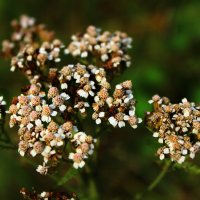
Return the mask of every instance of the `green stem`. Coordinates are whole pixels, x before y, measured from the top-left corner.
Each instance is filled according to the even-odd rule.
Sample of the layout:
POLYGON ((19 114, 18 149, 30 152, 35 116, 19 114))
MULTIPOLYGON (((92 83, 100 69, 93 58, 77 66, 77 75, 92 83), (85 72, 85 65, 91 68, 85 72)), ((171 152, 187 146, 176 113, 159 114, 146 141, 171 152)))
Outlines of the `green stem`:
POLYGON ((163 178, 167 172, 170 166, 171 166, 171 162, 169 159, 165 164, 165 165, 160 173, 153 181, 148 187, 147 189, 148 191, 152 191, 159 183, 163 178))

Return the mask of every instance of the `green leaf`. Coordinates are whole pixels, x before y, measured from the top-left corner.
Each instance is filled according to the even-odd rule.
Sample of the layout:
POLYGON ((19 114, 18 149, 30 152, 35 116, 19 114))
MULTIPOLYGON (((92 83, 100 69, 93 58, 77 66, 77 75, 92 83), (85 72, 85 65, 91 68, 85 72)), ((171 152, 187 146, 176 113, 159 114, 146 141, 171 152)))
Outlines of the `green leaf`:
POLYGON ((68 170, 62 178, 58 181, 57 185, 59 186, 63 185, 76 175, 78 172, 78 170, 74 168, 72 168, 68 170))

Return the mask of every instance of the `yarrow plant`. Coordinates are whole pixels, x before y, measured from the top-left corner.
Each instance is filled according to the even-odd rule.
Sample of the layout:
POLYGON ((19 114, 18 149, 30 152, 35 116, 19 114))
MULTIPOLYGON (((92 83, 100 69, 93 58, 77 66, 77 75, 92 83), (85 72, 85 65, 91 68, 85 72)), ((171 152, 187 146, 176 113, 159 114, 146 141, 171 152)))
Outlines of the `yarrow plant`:
MULTIPOLYGON (((54 170, 59 170, 59 163, 67 162, 69 173, 57 185, 63 185, 71 175, 70 166, 77 170, 87 165, 87 159, 94 153, 100 137, 108 127, 121 128, 129 125, 135 130, 142 121, 136 114, 136 101, 133 91, 133 85, 131 80, 126 80, 114 86, 111 81, 131 65, 131 58, 128 52, 132 44, 132 39, 125 33, 118 31, 113 33, 91 26, 87 28, 85 33, 78 33, 72 36, 69 45, 55 37, 54 32, 47 29, 45 25, 37 23, 34 18, 24 15, 18 20, 11 21, 13 32, 9 40, 3 41, 2 46, 1 56, 11 60, 11 72, 20 71, 27 79, 29 84, 23 88, 18 96, 14 97, 6 113, 5 102, 0 96, 0 118, 2 126, 2 133, 5 144, 1 148, 16 149, 4 129, 5 114, 9 114, 9 127, 18 127, 18 152, 23 157, 28 156, 31 163, 38 156, 39 160, 35 166, 38 173, 52 177, 54 170), (96 127, 94 131, 84 129, 83 123, 93 120, 96 127), (75 63, 67 63, 65 58, 71 56, 76 59, 75 63)), ((196 153, 200 148, 200 107, 184 98, 180 104, 172 104, 168 98, 156 95, 148 102, 153 105, 154 111, 146 113, 145 122, 148 128, 163 146, 158 149, 157 154, 161 161, 165 158, 173 162, 183 163, 187 157, 194 158, 196 153)), ((70 195, 55 191, 37 193, 34 189, 31 193, 23 187, 21 193, 25 199, 67 199, 74 200, 79 198, 74 194, 70 195)), ((147 189, 152 190, 158 183, 167 170, 166 166, 163 171, 147 189)))
POLYGON ((191 102, 191 104, 185 97, 180 104, 172 104, 167 97, 161 97, 155 94, 149 102, 151 104, 153 104, 154 108, 153 112, 147 112, 146 119, 147 124, 148 128, 153 131, 153 137, 158 138, 158 142, 164 145, 158 149, 157 154, 161 160, 168 157, 173 161, 180 163, 183 163, 188 156, 193 159, 195 155, 200 149, 200 107, 191 102))
MULTIPOLYGON (((135 100, 132 90, 132 82, 128 80, 116 85, 113 94, 110 92, 112 88, 110 82, 115 77, 114 70, 121 71, 122 68, 130 66, 130 57, 127 53, 127 49, 131 47, 131 39, 124 33, 118 31, 114 33, 104 32, 93 26, 88 26, 86 34, 80 35, 72 36, 72 41, 67 47, 64 43, 54 37, 54 33, 41 24, 37 24, 35 19, 24 15, 22 15, 19 21, 15 20, 11 23, 14 31, 10 39, 3 41, 2 50, 1 54, 6 58, 11 58, 11 72, 19 71, 26 76, 30 84, 22 89, 22 93, 18 96, 13 98, 12 102, 7 112, 10 116, 9 124, 11 128, 17 125, 19 138, 18 151, 21 156, 28 155, 32 157, 38 156, 42 157, 42 163, 37 166, 36 171, 45 176, 51 168, 55 168, 59 162, 66 158, 73 161, 73 167, 77 169, 83 167, 89 155, 93 153, 96 141, 92 134, 88 134, 82 130, 81 121, 87 117, 91 117, 98 126, 102 123, 121 128, 128 124, 135 129, 142 120, 135 115, 135 100), (65 54, 70 54, 75 57, 79 57, 86 60, 75 64, 59 64, 65 54)), ((27 196, 27 192, 23 192, 24 197, 27 196)))

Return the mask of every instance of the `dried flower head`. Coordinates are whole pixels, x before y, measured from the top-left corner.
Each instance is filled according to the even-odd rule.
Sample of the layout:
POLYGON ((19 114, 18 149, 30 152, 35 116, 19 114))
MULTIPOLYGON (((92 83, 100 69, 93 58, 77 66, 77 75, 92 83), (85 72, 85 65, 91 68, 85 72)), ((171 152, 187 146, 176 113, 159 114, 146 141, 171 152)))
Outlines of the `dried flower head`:
POLYGON ((200 148, 200 107, 192 103, 187 101, 187 99, 183 99, 181 103, 177 104, 172 104, 169 99, 165 97, 161 97, 155 94, 149 102, 149 103, 154 105, 154 112, 148 112, 146 116, 146 121, 148 128, 153 131, 153 137, 158 138, 158 142, 164 145, 158 149, 157 153, 161 160, 168 157, 173 161, 175 161, 179 163, 183 163, 187 157, 194 158, 196 153, 200 148))
POLYGON ((93 26, 89 26, 84 34, 77 34, 72 36, 72 41, 69 45, 67 49, 65 51, 66 54, 70 54, 75 57, 86 58, 95 57, 96 61, 95 65, 96 64, 105 68, 106 69, 114 69, 122 67, 122 65, 128 67, 130 66, 130 57, 127 53, 127 50, 132 47, 131 46, 132 39, 125 33, 118 31, 111 33, 107 31, 102 32, 101 30, 93 26))
POLYGON ((1 53, 6 57, 11 57, 14 55, 18 54, 18 53, 22 47, 22 49, 28 44, 34 44, 35 42, 48 41, 52 41, 54 37, 54 32, 47 29, 45 25, 36 23, 36 20, 32 17, 30 17, 26 15, 21 15, 19 20, 13 20, 11 23, 11 27, 12 25, 13 32, 9 40, 7 40, 3 41, 2 45, 2 49, 1 53))
POLYGON ((75 193, 69 194, 65 192, 49 191, 44 191, 40 193, 36 193, 38 192, 34 189, 31 190, 33 191, 29 191, 25 188, 22 188, 20 191, 20 192, 23 196, 23 199, 28 200, 50 200, 54 199, 59 200, 78 200, 78 198, 76 194, 75 193))

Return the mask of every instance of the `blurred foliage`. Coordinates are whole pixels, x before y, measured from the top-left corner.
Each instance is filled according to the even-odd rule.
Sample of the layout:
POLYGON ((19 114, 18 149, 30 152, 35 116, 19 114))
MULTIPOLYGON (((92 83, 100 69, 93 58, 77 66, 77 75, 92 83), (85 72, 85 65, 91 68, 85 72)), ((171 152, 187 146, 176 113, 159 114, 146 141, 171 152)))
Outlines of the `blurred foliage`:
MULTIPOLYGON (((147 102, 155 92, 168 97, 174 102, 178 102, 185 96, 191 101, 200 102, 200 20, 200 0, 184 0, 180 1, 176 0, 161 1, 155 0, 150 1, 140 0, 109 1, 103 0, 79 1, 57 0, 41 1, 31 0, 0 0, 0 16, 1 32, 0 37, 1 41, 10 35, 10 22, 13 18, 17 18, 22 14, 27 14, 34 17, 39 21, 47 24, 50 28, 55 30, 58 36, 68 42, 70 37, 74 33, 85 30, 88 25, 93 24, 105 30, 121 30, 126 32, 134 39, 133 48, 130 53, 133 58, 132 66, 114 81, 117 82, 130 78, 133 82, 137 103, 137 114, 143 117, 145 112, 151 109, 147 102)), ((73 180, 63 185, 67 189, 78 193, 81 199, 95 200, 95 189, 99 192, 101 199, 124 200, 134 199, 135 194, 144 190, 159 172, 163 166, 155 155, 158 144, 142 123, 136 131, 129 128, 116 130, 110 133, 102 133, 100 147, 95 158, 96 164, 91 173, 95 183, 89 183, 89 196, 85 189, 84 182, 73 180), (93 188, 96 182, 97 189, 93 188)), ((20 199, 19 191, 21 187, 34 187, 39 191, 55 187, 56 183, 48 177, 41 176, 36 173, 34 168, 15 152, 0 150, 1 159, 0 168, 0 199, 20 199)), ((158 199, 169 200, 193 200, 200 199, 199 185, 200 185, 199 173, 193 174, 181 169, 170 170, 157 188, 146 196, 144 200, 154 200, 158 199)), ((9 104, 13 96, 19 94, 21 87, 28 82, 19 73, 9 73, 9 63, 0 59, 0 71, 1 75, 0 82, 0 92, 6 99, 9 104)), ((16 130, 9 131, 14 142, 18 141, 16 130)), ((194 163, 200 166, 200 158, 195 158, 194 163)), ((64 175, 66 169, 66 164, 61 167, 64 175)))

